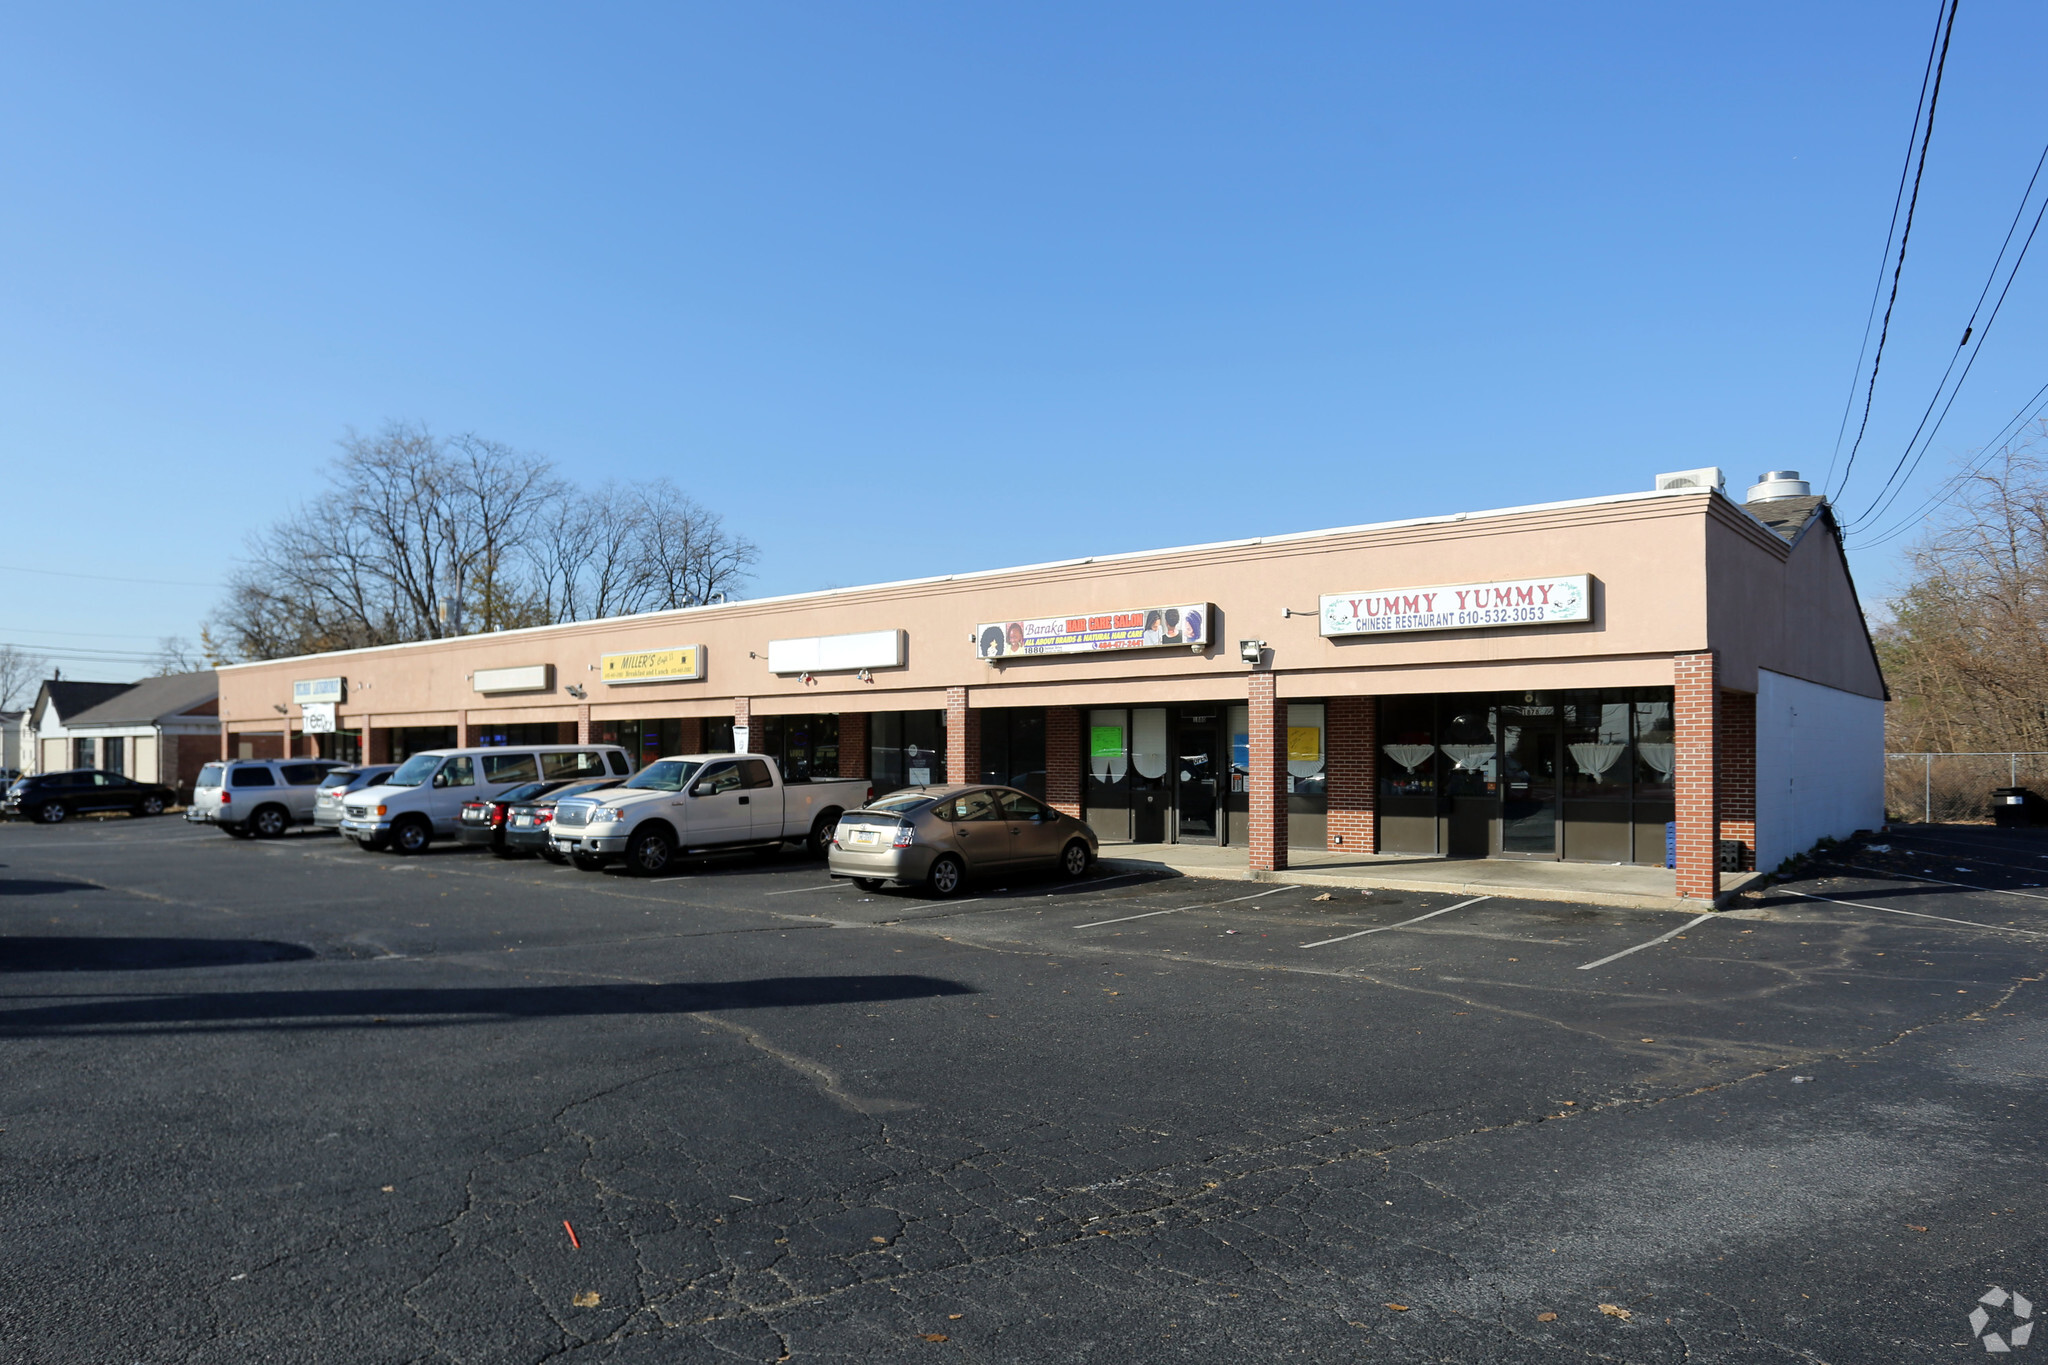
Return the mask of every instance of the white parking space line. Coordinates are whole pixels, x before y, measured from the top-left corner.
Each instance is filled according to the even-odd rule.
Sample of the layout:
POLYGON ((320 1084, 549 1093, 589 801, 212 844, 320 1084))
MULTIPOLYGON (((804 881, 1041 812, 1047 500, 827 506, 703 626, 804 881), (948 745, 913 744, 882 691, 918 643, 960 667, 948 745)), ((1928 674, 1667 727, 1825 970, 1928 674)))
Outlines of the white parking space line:
POLYGON ((1867 868, 1860 865, 1844 863, 1838 865, 1887 879, 1907 879, 1954 887, 1991 894, 1996 894, 2036 900, 2048 900, 2048 895, 2023 891, 1999 889, 1951 881, 1918 873, 1893 872, 1867 868))
POLYGON ((1078 925, 1073 927, 1081 929, 1125 922, 1185 911, 1206 909, 1253 900, 1301 888, 1297 886, 1279 886, 1255 894, 1218 902, 1207 902, 1195 905, 1172 908, 1078 925))
POLYGON ((2048 933, 2021 929, 2005 926, 1993 925, 1889 907, 1874 905, 1795 891, 1791 891, 1793 895, 1824 902, 1982 929, 1989 931, 2048 939, 2048 933))
POLYGON ((1588 970, 1602 966, 1642 950, 1661 944, 1714 917, 1717 912, 1706 912, 1682 925, 1652 939, 1589 963, 1581 964, 1577 970, 1588 970))
POLYGON ((1373 928, 1318 941, 1299 945, 1304 950, 1347 941, 1360 937, 1405 927, 1455 911, 1491 898, 1490 896, 1480 896, 1397 923, 1373 928))
POLYGON ((845 889, 853 885, 849 881, 836 881, 827 884, 799 887, 764 893, 766 895, 775 896, 805 892, 845 889))

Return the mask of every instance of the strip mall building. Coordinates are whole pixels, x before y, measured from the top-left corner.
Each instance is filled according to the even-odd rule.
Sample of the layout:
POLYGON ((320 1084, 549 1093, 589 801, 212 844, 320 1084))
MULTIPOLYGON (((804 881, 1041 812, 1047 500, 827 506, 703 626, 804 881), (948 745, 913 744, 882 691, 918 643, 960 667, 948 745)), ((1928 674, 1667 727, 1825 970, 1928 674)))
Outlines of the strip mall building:
POLYGON ((792 776, 869 776, 881 787, 928 782, 1006 781, 1088 820, 1106 841, 1211 843, 1243 848, 1249 869, 1284 869, 1290 850, 1673 865, 1678 897, 1711 899, 1722 867, 1769 867, 1817 840, 1882 823, 1883 683, 1829 507, 1787 475, 1733 502, 1710 472, 1659 491, 1093 558, 228 667, 219 671, 223 756, 300 754, 392 762, 420 749, 493 743, 614 742, 645 758, 739 746, 779 757, 792 776))

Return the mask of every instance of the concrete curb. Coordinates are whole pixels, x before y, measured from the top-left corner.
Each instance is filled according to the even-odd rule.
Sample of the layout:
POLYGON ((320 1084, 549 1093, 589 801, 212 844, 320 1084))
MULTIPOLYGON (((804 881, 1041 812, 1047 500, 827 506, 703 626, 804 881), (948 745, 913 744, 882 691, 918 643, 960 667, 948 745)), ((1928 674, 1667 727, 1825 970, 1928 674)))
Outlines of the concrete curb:
POLYGON ((1706 909, 1722 909, 1768 873, 1724 874, 1724 887, 1711 906, 1699 900, 1584 889, 1535 886, 1477 881, 1445 881, 1298 869, 1270 872, 1240 868, 1180 867, 1144 859, 1103 857, 1097 865, 1123 872, 1171 872, 1179 875, 1227 880, 1283 883, 1295 885, 1469 895, 1697 914, 1706 909))

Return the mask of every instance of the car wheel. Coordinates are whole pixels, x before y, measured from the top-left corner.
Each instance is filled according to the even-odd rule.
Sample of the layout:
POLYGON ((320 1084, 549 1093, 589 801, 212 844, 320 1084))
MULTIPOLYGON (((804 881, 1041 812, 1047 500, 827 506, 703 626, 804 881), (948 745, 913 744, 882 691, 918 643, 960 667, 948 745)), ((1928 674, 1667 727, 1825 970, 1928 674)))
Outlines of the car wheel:
POLYGON ((880 889, 882 885, 882 880, 873 878, 853 878, 852 881, 857 889, 867 892, 873 892, 880 889))
POLYGON ((805 844, 806 853, 812 857, 824 857, 828 854, 838 821, 840 812, 829 810, 821 814, 814 824, 805 844))
POLYGON ((136 809, 135 813, 139 816, 157 816, 163 814, 165 807, 165 803, 161 797, 151 796, 144 799, 136 809))
POLYGON ((636 875, 656 875, 667 870, 674 857, 675 845, 671 836, 663 828, 651 827, 637 832, 628 842, 625 857, 627 868, 636 875))
POLYGON ((268 839, 281 836, 290 823, 288 813, 279 806, 264 806, 257 809, 251 817, 250 826, 252 833, 257 837, 268 839))
POLYGON ((41 823, 50 824, 60 823, 68 818, 69 812, 61 802, 47 801, 37 808, 37 818, 41 823))
POLYGON ((585 872, 595 872, 601 870, 604 865, 604 860, 599 856, 580 853, 570 855, 574 867, 585 872))
POLYGON ((1077 839, 1070 842, 1062 852, 1059 869, 1063 875, 1071 879, 1077 879, 1085 875, 1089 869, 1092 860, 1087 846, 1084 841, 1077 839))
POLYGON ((951 855, 942 855, 933 862, 927 874, 926 883, 931 894, 939 898, 948 898, 958 893, 965 881, 965 870, 959 859, 951 855))
POLYGON ((381 837, 358 837, 356 841, 359 847, 365 851, 372 852, 382 851, 387 845, 387 840, 381 837))
POLYGON ((394 827, 391 837, 392 846, 398 853, 410 855, 424 851, 432 840, 431 826, 424 820, 416 816, 402 820, 394 827))

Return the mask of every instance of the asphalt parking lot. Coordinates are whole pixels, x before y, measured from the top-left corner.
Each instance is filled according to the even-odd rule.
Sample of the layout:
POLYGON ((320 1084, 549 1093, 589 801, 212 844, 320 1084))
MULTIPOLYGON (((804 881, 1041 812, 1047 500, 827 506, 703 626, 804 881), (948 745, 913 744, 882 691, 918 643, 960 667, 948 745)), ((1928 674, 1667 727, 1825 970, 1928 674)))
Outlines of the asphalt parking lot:
MULTIPOLYGON (((830 883, 815 861, 727 859, 649 881, 437 848, 407 860, 308 834, 248 843, 166 819, 0 827, 0 1357, 27 1362, 463 1361, 1923 1361, 1984 1350, 1967 1315, 1994 1285, 2048 1303, 2042 1221, 2048 834, 1956 828, 1906 832, 1718 916, 1117 874, 1074 884, 1016 877, 947 903, 830 883)), ((2010 1298, 1987 1309, 1990 1332, 2026 1326, 2010 1298)))

